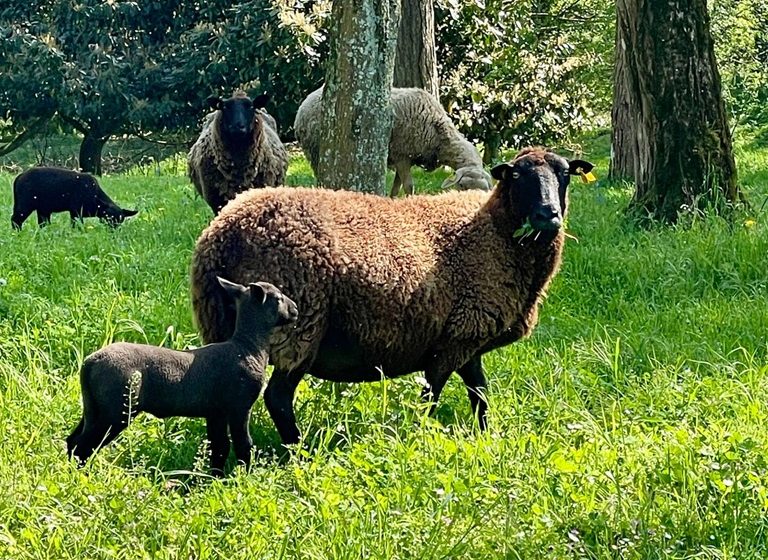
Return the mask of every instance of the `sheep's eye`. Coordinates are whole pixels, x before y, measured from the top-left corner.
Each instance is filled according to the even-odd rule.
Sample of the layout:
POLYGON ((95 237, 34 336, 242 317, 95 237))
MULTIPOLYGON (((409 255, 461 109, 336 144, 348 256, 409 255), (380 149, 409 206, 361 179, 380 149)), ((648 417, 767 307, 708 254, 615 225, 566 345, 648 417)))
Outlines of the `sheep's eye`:
POLYGON ((520 176, 520 172, 516 171, 512 171, 511 175, 512 179, 518 179, 520 176))

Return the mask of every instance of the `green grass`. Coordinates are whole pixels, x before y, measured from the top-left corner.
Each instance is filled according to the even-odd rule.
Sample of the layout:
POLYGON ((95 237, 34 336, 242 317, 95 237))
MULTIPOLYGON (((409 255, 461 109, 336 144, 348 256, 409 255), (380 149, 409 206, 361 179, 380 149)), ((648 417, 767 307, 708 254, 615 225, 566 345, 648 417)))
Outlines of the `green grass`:
MULTIPOLYGON (((573 185, 568 230, 579 239, 567 242, 564 264, 541 311, 541 323, 532 338, 488 355, 484 363, 490 382, 490 432, 479 435, 473 428, 465 392, 457 377, 448 384, 435 419, 426 418, 418 400, 418 376, 365 385, 335 385, 310 379, 299 387, 297 411, 309 451, 290 459, 279 458, 279 440, 261 400, 254 407, 252 430, 258 450, 253 471, 214 481, 207 476, 201 420, 141 418, 82 470, 65 459, 64 440, 80 415, 78 369, 85 355, 116 339, 180 347, 199 343, 191 318, 187 273, 194 241, 211 216, 184 177, 137 170, 101 181, 118 202, 142 212, 115 232, 93 220, 72 230, 65 214, 54 215, 51 227, 39 231, 32 218, 19 233, 10 231, 11 175, 0 175, 0 558, 319 558, 765 558, 768 552, 768 207, 757 213, 768 194, 768 151, 743 142, 737 152, 742 183, 754 206, 752 228, 708 217, 677 228, 637 229, 621 213, 631 194, 630 185, 573 185)), ((289 173, 290 184, 311 183, 311 172, 302 158, 294 158, 289 173)), ((417 174, 417 186, 436 190, 446 173, 417 174)), ((596 158, 600 177, 607 173, 605 155, 585 154, 596 158)), ((176 161, 158 171, 180 168, 176 161)))

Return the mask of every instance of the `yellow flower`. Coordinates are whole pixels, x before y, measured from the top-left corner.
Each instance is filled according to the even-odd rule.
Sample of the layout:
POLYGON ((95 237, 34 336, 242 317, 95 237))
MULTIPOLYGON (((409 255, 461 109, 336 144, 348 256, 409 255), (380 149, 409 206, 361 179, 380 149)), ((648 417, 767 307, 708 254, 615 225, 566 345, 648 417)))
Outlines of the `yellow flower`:
POLYGON ((756 224, 756 220, 754 219, 747 219, 746 221, 745 219, 744 225, 745 227, 750 228, 754 227, 756 224))

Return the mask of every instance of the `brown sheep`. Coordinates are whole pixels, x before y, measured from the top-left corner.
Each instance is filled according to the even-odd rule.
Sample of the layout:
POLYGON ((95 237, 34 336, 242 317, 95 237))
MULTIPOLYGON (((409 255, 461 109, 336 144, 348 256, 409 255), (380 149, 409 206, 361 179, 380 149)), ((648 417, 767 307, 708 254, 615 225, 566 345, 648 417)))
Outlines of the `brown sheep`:
POLYGON ((276 131, 274 119, 262 110, 270 98, 265 93, 252 100, 243 92, 237 91, 233 97, 225 100, 212 96, 208 101, 215 112, 210 114, 199 137, 188 153, 188 173, 197 190, 213 210, 216 215, 226 203, 245 189, 282 185, 288 165, 287 153, 276 131))
POLYGON ((465 383, 481 428, 486 426, 485 379, 482 372, 481 354, 530 334, 537 321, 537 307, 559 266, 564 236, 562 226, 567 206, 567 188, 572 174, 591 171, 593 164, 578 160, 569 161, 540 147, 522 150, 513 161, 496 166, 491 172, 499 182, 492 192, 468 191, 395 199, 344 191, 281 188, 244 192, 211 223, 198 240, 192 263, 192 302, 204 341, 224 340, 233 330, 233 315, 216 284, 216 275, 224 275, 245 283, 261 277, 282 288, 303 310, 295 329, 279 334, 269 352, 275 369, 265 392, 265 403, 285 444, 300 440, 291 400, 304 373, 328 380, 349 382, 374 381, 424 370, 428 385, 424 394, 435 404, 448 377, 456 370, 465 383))

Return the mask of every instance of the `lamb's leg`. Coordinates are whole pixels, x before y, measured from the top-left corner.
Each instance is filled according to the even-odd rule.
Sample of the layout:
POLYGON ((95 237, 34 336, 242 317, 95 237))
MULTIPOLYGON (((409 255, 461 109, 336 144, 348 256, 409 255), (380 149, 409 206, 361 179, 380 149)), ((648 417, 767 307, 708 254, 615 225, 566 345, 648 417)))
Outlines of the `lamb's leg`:
POLYGON ((474 356, 463 366, 456 371, 464 382, 466 386, 473 413, 477 420, 480 429, 484 431, 487 427, 487 420, 486 415, 488 406, 485 394, 486 380, 483 373, 481 355, 474 356))
POLYGON ((299 369, 289 372, 275 370, 270 379, 264 394, 265 404, 285 445, 299 443, 300 437, 300 432, 297 425, 293 407, 293 400, 296 389, 303 376, 299 369))
POLYGON ((104 447, 117 437, 126 428, 126 423, 122 421, 112 422, 96 421, 98 422, 90 422, 86 421, 81 434, 73 440, 73 446, 71 455, 77 458, 80 465, 84 464, 89 457, 93 454, 95 450, 104 447))
POLYGON ((225 416, 212 416, 207 418, 207 436, 210 447, 210 465, 211 471, 214 476, 224 476, 224 467, 230 448, 230 442, 227 433, 227 422, 225 416))
POLYGON ((229 427, 235 452, 238 462, 244 464, 247 470, 250 466, 250 460, 251 450, 253 443, 249 431, 249 410, 243 411, 231 411, 229 418, 229 427))
POLYGON ((79 438, 82 433, 84 425, 85 419, 83 415, 77 425, 71 433, 66 439, 68 455, 71 459, 75 445, 75 443, 79 438))
POLYGON ((83 218, 81 213, 75 210, 70 210, 70 216, 71 226, 74 227, 76 226, 78 222, 82 224, 83 222, 83 218))

